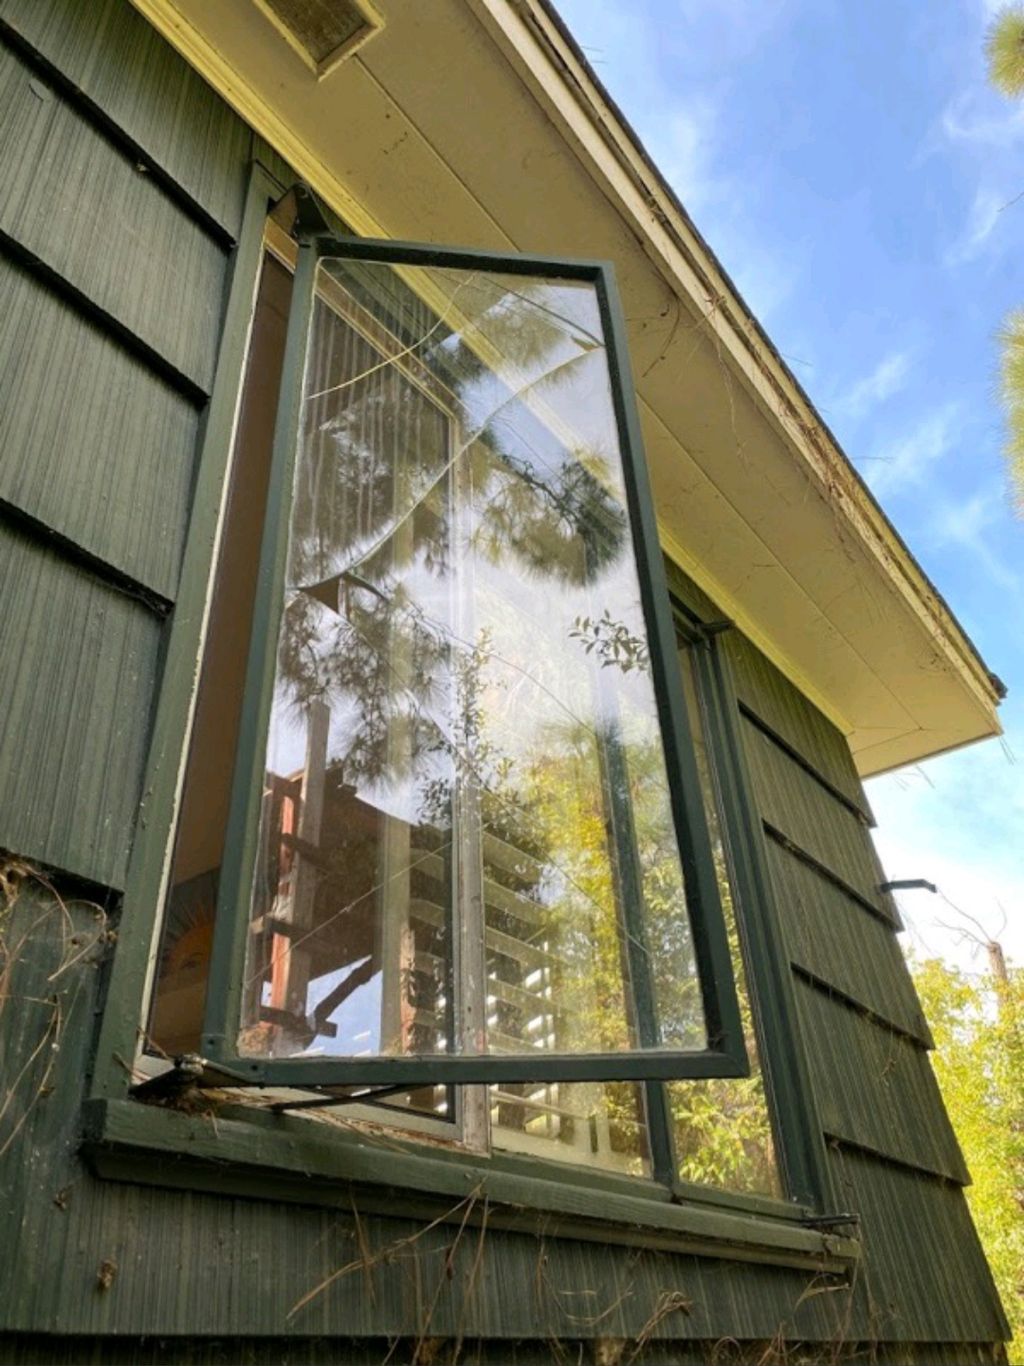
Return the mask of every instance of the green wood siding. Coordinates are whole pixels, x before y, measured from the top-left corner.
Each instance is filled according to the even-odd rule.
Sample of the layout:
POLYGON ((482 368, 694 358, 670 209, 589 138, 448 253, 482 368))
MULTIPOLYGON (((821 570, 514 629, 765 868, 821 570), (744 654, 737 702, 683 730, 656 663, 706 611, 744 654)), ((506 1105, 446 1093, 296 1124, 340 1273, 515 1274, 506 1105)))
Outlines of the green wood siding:
POLYGON ((617 1360, 648 1366, 766 1366, 787 1359, 779 1351, 790 1350, 789 1360, 797 1366, 816 1360, 828 1366, 839 1366, 842 1361, 869 1362, 873 1366, 991 1366, 996 1359, 989 1343, 857 1344, 846 1357, 826 1347, 830 1355, 810 1356, 814 1343, 804 1351, 780 1348, 777 1340, 737 1344, 726 1338, 718 1344, 652 1340, 641 1350, 609 1335, 596 1340, 568 1334, 542 1341, 498 1342, 408 1338, 399 1340, 298 1337, 286 1344, 267 1338, 195 1339, 115 1339, 100 1337, 51 1340, 17 1336, 0 1345, 0 1361, 15 1366, 163 1366, 170 1360, 185 1366, 335 1366, 340 1360, 352 1366, 380 1366, 385 1361, 412 1362, 418 1349, 421 1360, 448 1363, 457 1344, 461 1357, 477 1366, 547 1366, 617 1360))
POLYGON ((141 789, 156 678, 161 625, 145 607, 64 561, 60 556, 0 523, 0 698, 0 773, 5 774, 0 844, 19 854, 111 887, 120 886, 141 789))
POLYGON ((251 131, 188 65, 174 56, 151 26, 125 0, 91 0, 87 3, 51 3, 46 0, 1 0, 0 23, 33 54, 52 67, 96 124, 145 156, 183 193, 191 198, 232 239, 239 231, 243 189, 237 174, 250 156, 251 131))
POLYGON ((194 407, 93 323, 75 314, 34 277, 0 257, 0 295, 5 300, 0 322, 0 356, 5 357, 0 383, 5 400, 0 410, 0 497, 165 597, 174 598, 189 507, 199 417, 194 407))
POLYGON ((11 1000, 37 1002, 2 1018, 13 1072, 28 1064, 0 1134, 0 1147, 16 1129, 0 1184, 0 1218, 21 1237, 0 1243, 6 1297, 2 1307, 6 1327, 18 1332, 258 1338, 290 1337, 407 1338, 425 1325, 438 1337, 513 1341, 638 1335, 668 1291, 686 1294, 691 1312, 669 1315, 653 1332, 660 1340, 769 1339, 804 1299, 801 1329, 825 1340, 836 1332, 835 1306, 828 1296, 804 1298, 819 1279, 815 1273, 501 1230, 499 1210, 459 1231, 459 1220, 424 1232, 428 1219, 408 1194, 387 1190, 363 1206, 358 1225, 350 1209, 361 1194, 342 1190, 334 1206, 323 1208, 94 1179, 79 1156, 80 1114, 99 981, 94 950, 62 973, 59 968, 98 932, 91 907, 71 900, 64 909, 42 888, 29 884, 7 917, 8 942, 23 944, 10 984, 11 1000), (292 1319, 288 1311, 331 1273, 360 1257, 361 1248, 380 1259, 371 1271, 345 1275, 292 1319), (42 1056, 30 1061, 53 1015, 47 1000, 60 1000, 59 1049, 49 1074, 42 1056), (115 1265, 108 1290, 97 1289, 102 1264, 115 1265))
POLYGON ((849 1004, 798 978, 796 996, 824 1130, 829 1134, 916 1167, 965 1183, 969 1178, 960 1151, 945 1113, 927 1054, 920 1044, 851 1008, 849 1004), (908 1116, 918 1116, 919 1123, 908 1123, 908 1116))
MULTIPOLYGON (((860 1212, 868 1255, 861 1277, 865 1311, 872 1316, 880 1340, 967 1342, 998 1339, 1005 1331, 991 1279, 959 1186, 883 1162, 836 1144, 832 1155, 843 1201, 860 1212)), ((926 1350, 921 1352, 922 1363, 929 1360, 926 1350)))
POLYGON ((758 720, 802 756, 813 756, 813 766, 823 780, 831 785, 870 820, 871 814, 848 746, 839 731, 775 669, 764 669, 764 658, 747 639, 736 631, 726 638, 725 646, 733 672, 738 698, 758 720))
POLYGON ((159 600, 173 602, 188 519, 203 390, 209 388, 219 340, 229 240, 225 226, 237 223, 246 181, 250 134, 129 7, 116 1, 84 7, 73 3, 0 6, 0 282, 0 572, 6 612, 0 624, 0 672, 6 704, 0 727, 0 764, 5 775, 17 775, 17 795, 0 806, 0 846, 109 887, 120 887, 139 801, 163 634, 159 600), (148 161, 136 160, 112 110, 122 109, 133 139, 151 144, 148 161), (167 182, 175 158, 190 165, 188 193, 170 193, 167 182), (167 165, 156 156, 162 127, 167 165))
MULTIPOLYGON (((447 1224, 424 1233, 429 1217, 408 1193, 342 1186, 330 1208, 299 1187, 289 1203, 188 1189, 98 1179, 80 1156, 82 1108, 104 978, 93 910, 29 884, 0 922, 17 959, 0 1012, 8 1103, 0 1120, 0 1272, 3 1361, 356 1363, 411 1359, 419 1336, 446 1340, 435 1356, 506 1362, 596 1359, 595 1339, 637 1338, 672 1292, 686 1295, 691 1308, 658 1318, 639 1362, 704 1362, 722 1338, 745 1342, 745 1359, 762 1361, 766 1343, 810 1341, 821 1361, 856 1355, 907 1366, 996 1361, 1003 1322, 960 1190, 963 1169, 927 1067, 925 1030, 899 951, 868 832, 869 815, 843 737, 735 631, 724 637, 745 713, 742 725, 761 816, 784 840, 768 833, 763 844, 787 944, 822 1128, 836 1176, 836 1207, 861 1214, 867 1251, 852 1291, 790 1268, 511 1230, 492 1209, 487 1226, 447 1224), (378 1253, 412 1238, 368 1272, 349 1273, 292 1319, 295 1301, 357 1255, 362 1241, 378 1253)), ((174 601, 193 481, 195 442, 217 349, 229 241, 238 231, 250 157, 270 153, 123 0, 0 0, 0 101, 9 134, 0 148, 0 589, 5 609, 0 618, 0 847, 49 866, 68 897, 83 877, 103 890, 121 887, 139 799, 167 624, 143 589, 174 601)), ((719 614, 676 573, 673 585, 707 617, 719 614)), ((171 1181, 166 1162, 150 1178, 171 1181)))
POLYGON ((859 1212, 865 1228, 864 1296, 851 1322, 875 1321, 879 1339, 935 1336, 978 1340, 999 1335, 1002 1316, 960 1187, 969 1179, 926 1055, 931 1040, 895 937, 897 925, 886 896, 873 891, 884 877, 870 839, 867 803, 853 802, 864 814, 851 812, 851 790, 836 761, 838 731, 827 745, 819 742, 827 721, 749 643, 732 634, 728 645, 747 719, 744 735, 755 798, 765 826, 765 851, 794 973, 799 1016, 820 1117, 834 1159, 837 1205, 859 1212), (928 1255, 932 1248, 955 1249, 955 1255, 928 1255))
POLYGON ((223 246, 212 240, 205 229, 188 219, 147 174, 57 95, 11 51, 0 49, 0 119, 6 132, 0 143, 0 232, 41 261, 141 339, 200 387, 208 390, 216 353, 225 262, 223 246))
POLYGON ((932 1039, 891 924, 866 912, 859 902, 773 839, 764 841, 776 904, 793 964, 928 1047, 932 1039))
POLYGON ((878 890, 884 877, 869 837, 865 820, 832 795, 830 790, 752 721, 743 718, 743 732, 754 791, 763 820, 860 898, 867 905, 883 915, 891 914, 888 897, 878 890))

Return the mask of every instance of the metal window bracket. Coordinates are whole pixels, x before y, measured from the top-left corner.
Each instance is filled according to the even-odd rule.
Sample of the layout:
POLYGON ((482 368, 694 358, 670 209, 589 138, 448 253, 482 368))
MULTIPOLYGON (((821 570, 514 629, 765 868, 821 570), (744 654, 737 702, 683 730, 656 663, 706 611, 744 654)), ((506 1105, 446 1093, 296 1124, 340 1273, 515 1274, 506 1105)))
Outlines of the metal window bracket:
MULTIPOLYGON (((136 1099, 151 1101, 171 1101, 189 1091, 243 1086, 249 1088, 262 1086, 251 1077, 208 1060, 197 1054, 184 1054, 175 1058, 169 1069, 132 1087, 131 1094, 136 1099)), ((316 1095, 274 1102, 267 1107, 271 1112, 279 1112, 374 1101, 420 1088, 421 1083, 396 1083, 382 1086, 329 1089, 315 1087, 316 1095)))
POLYGON ((701 642, 706 645, 719 635, 735 627, 735 623, 731 620, 722 618, 718 620, 694 623, 694 629, 701 642))
POLYGON ((268 217, 279 227, 290 236, 297 239, 329 234, 331 230, 324 212, 310 188, 298 181, 274 204, 268 217))
POLYGON ((174 1058, 171 1068, 130 1088, 133 1097, 146 1100, 167 1099, 193 1088, 215 1088, 223 1086, 251 1085, 251 1079, 241 1073, 217 1064, 212 1064, 198 1054, 183 1054, 174 1058))
POLYGON ((375 1102, 389 1096, 405 1093, 421 1087, 418 1083, 406 1083, 363 1088, 355 1091, 335 1092, 321 1091, 313 1097, 275 1102, 267 1108, 273 1112, 291 1111, 359 1103, 375 1102))

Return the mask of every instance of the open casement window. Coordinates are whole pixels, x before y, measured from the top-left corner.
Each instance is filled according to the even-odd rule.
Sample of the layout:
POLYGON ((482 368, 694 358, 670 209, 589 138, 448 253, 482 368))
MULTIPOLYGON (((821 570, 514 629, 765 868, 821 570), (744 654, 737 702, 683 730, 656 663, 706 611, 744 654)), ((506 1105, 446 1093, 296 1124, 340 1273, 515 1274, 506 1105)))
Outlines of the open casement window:
POLYGON ((200 699, 185 789, 149 1033, 167 1052, 195 1049, 235 1081, 279 1087, 417 1091, 421 1110, 443 1113, 455 1085, 491 1084, 494 1106, 521 1109, 527 1086, 743 1077, 749 1068, 708 828, 679 672, 610 268, 316 236, 299 244, 294 280, 269 256, 254 330, 200 699), (285 337, 280 379, 260 353, 285 337), (206 996, 201 1039, 195 1027, 197 993, 206 996), (224 744, 234 750, 233 780, 225 782, 224 744), (265 418, 277 403, 272 450, 265 418))

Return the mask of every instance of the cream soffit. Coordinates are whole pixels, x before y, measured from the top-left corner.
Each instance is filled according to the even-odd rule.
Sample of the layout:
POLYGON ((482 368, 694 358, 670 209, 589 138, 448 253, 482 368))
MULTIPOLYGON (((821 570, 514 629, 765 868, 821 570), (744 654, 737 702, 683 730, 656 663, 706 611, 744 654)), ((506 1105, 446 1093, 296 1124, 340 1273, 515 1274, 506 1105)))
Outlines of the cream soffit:
POLYGON ((556 19, 539 0, 377 0, 385 29, 319 83, 250 0, 134 0, 136 6, 353 229, 360 234, 613 259, 620 282, 662 535, 666 549, 777 665, 845 731, 865 774, 998 733, 996 686, 968 639, 867 491, 685 214, 647 159, 556 19))

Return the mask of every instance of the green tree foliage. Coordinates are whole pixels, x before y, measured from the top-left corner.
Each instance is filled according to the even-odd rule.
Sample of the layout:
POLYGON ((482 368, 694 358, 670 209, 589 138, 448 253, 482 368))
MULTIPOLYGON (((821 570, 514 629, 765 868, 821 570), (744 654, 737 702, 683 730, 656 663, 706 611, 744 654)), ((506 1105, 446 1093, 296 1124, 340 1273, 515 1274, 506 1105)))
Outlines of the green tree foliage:
POLYGON ((670 1084, 668 1088, 680 1180, 700 1184, 710 1184, 724 1189, 776 1196, 782 1195, 752 1009, 739 937, 739 929, 721 846, 716 845, 715 858, 732 962, 736 977, 742 1025, 752 1073, 746 1078, 718 1079, 670 1084))
POLYGON ((1024 512, 1024 309, 1018 308, 1011 312, 1004 323, 1000 336, 1001 348, 1001 391, 1006 414, 1007 432, 1005 448, 1015 500, 1019 510, 1024 512))
POLYGON ((1024 93, 1024 4, 1012 4, 1003 8, 996 16, 988 31, 985 48, 990 80, 1000 92, 1010 97, 1016 97, 1024 93))
POLYGON ((935 1038, 934 1068, 974 1182, 965 1192, 1019 1349, 1024 1343, 1024 968, 1003 968, 1001 954, 992 946, 989 972, 971 977, 936 958, 912 963, 915 982, 935 1038))

